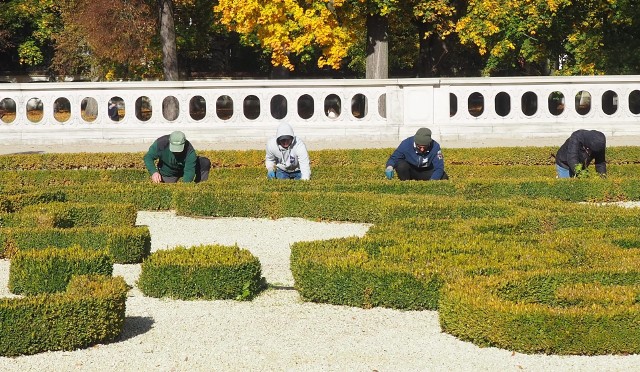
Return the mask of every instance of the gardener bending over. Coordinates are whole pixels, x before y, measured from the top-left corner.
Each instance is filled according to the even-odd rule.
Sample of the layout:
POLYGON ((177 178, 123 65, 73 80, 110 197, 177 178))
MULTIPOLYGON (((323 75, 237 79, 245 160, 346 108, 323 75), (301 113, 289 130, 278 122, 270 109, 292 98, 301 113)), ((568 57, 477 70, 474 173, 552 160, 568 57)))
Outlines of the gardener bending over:
POLYGON ((571 135, 560 148, 555 156, 556 169, 558 178, 565 178, 576 177, 576 169, 585 171, 594 158, 596 171, 602 177, 606 176, 606 163, 605 159, 606 141, 605 135, 601 132, 594 130, 587 130, 581 129, 572 133, 571 135))
POLYGON ((186 138, 184 133, 180 131, 175 131, 168 135, 161 136, 153 142, 148 151, 144 156, 144 163, 151 177, 151 181, 155 183, 176 183, 179 178, 182 177, 183 182, 199 182, 207 180, 211 166, 209 158, 197 156, 195 149, 192 145, 186 138))
POLYGON ((420 128, 414 136, 404 139, 388 159, 385 172, 387 179, 392 179, 395 170, 400 180, 446 180, 448 177, 444 170, 444 161, 442 152, 439 144, 431 138, 431 130, 427 128, 420 128))

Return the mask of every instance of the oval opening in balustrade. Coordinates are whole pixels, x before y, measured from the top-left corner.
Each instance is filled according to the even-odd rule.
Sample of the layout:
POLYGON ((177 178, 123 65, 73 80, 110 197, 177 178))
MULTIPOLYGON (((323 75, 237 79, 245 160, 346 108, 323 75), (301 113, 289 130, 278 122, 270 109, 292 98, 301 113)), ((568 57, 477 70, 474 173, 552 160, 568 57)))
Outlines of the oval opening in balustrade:
POLYGON ((178 99, 174 96, 168 96, 163 99, 162 106, 163 117, 169 121, 175 121, 179 117, 180 111, 180 107, 178 99))
POLYGON ((629 108, 630 112, 636 115, 640 114, 640 90, 633 90, 629 95, 629 108))
POLYGON ((14 100, 10 98, 5 98, 0 101, 0 120, 5 123, 12 123, 16 118, 16 104, 14 100))
POLYGON ((270 102, 270 106, 271 116, 275 119, 280 120, 284 118, 287 114, 288 106, 286 98, 282 95, 278 94, 273 97, 270 102))
POLYGON ((107 112, 109 118, 113 121, 117 122, 123 119, 126 113, 125 110, 125 104, 122 98, 118 96, 114 96, 108 101, 107 112))
POLYGON ((324 107, 325 115, 329 118, 334 119, 338 118, 341 114, 341 101, 340 97, 335 94, 331 94, 325 97, 324 103, 324 107))
POLYGON ((69 120, 71 115, 70 101, 64 97, 60 97, 54 101, 53 108, 53 115, 55 119, 59 122, 63 123, 69 120))
POLYGON ((80 115, 82 119, 86 122, 91 122, 95 121, 98 115, 98 103, 96 99, 91 97, 86 97, 81 100, 80 106, 80 115))
POLYGON ((591 94, 586 91, 581 91, 576 94, 575 98, 575 102, 576 112, 581 115, 585 115, 589 113, 591 109, 591 94))
POLYGON ((314 113, 314 101, 313 97, 307 94, 304 94, 298 98, 297 106, 298 116, 303 119, 308 119, 312 117, 314 113))
POLYGON ((612 115, 617 112, 618 108, 618 96, 616 92, 609 90, 604 92, 602 96, 602 109, 604 113, 608 115, 612 115))
POLYGON ((495 110, 498 115, 502 117, 506 116, 510 113, 511 109, 511 105, 510 98, 509 94, 505 92, 499 92, 495 97, 494 101, 495 105, 495 110))
POLYGON ((554 91, 549 94, 548 99, 548 109, 551 114, 555 116, 559 115, 563 113, 565 108, 565 98, 563 93, 558 91, 554 91))
POLYGON ((136 99, 135 104, 135 114, 137 119, 141 121, 149 121, 152 116, 152 106, 150 98, 146 96, 141 96, 136 99))
POLYGON ((260 101, 258 97, 254 95, 250 95, 244 98, 243 105, 243 113, 246 118, 250 120, 256 120, 260 115, 261 110, 260 109, 260 101))
POLYGON ((219 119, 224 120, 229 120, 233 115, 233 102, 232 98, 227 95, 219 96, 216 102, 216 114, 219 119))
POLYGON ((530 91, 523 94, 521 98, 521 105, 523 114, 527 116, 531 116, 535 114, 538 110, 538 99, 537 95, 533 92, 530 91))
POLYGON ((458 101, 457 97, 454 93, 450 93, 449 95, 450 111, 450 117, 452 117, 456 115, 458 110, 458 101))
POLYGON ((351 110, 352 114, 355 118, 360 119, 364 118, 367 114, 367 98, 364 94, 358 93, 352 97, 351 104, 351 110))
POLYGON ((196 121, 203 120, 206 116, 206 101, 204 97, 199 95, 191 98, 189 104, 189 111, 190 117, 194 120, 198 120, 196 121))
POLYGON ((478 92, 473 92, 468 98, 468 111, 471 116, 477 117, 481 115, 484 111, 484 98, 482 94, 478 92))
POLYGON ((381 95, 378 100, 378 111, 379 115, 383 118, 386 118, 386 93, 385 93, 381 95))
POLYGON ((29 99, 26 105, 26 111, 28 120, 34 123, 40 122, 43 117, 43 103, 41 99, 34 97, 29 99))

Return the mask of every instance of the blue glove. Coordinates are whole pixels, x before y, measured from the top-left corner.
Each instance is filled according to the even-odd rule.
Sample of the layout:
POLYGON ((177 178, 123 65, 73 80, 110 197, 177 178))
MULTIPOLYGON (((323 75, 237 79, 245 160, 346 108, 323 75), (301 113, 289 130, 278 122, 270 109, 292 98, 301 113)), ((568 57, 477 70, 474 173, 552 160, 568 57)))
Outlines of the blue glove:
POLYGON ((385 171, 385 175, 387 179, 391 180, 393 178, 394 172, 393 167, 387 167, 385 171))
POLYGON ((276 174, 274 170, 269 170, 267 176, 267 177, 269 180, 274 179, 276 178, 276 174))

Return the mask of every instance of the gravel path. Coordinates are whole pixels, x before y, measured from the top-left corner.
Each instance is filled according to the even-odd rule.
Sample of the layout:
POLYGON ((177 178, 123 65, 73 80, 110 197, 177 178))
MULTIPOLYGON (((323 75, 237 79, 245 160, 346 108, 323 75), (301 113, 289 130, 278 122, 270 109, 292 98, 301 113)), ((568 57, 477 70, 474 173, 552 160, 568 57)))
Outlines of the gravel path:
MULTIPOLYGON (((261 260, 265 279, 279 288, 267 290, 251 302, 221 301, 186 301, 164 300, 144 297, 135 287, 130 293, 127 302, 127 317, 123 334, 113 343, 70 352, 52 352, 14 358, 0 358, 0 371, 301 371, 619 371, 639 370, 640 355, 595 357, 527 355, 494 348, 481 348, 440 332, 437 311, 401 311, 379 308, 365 309, 302 302, 292 286, 293 281, 289 268, 289 247, 292 242, 365 234, 369 226, 360 224, 336 223, 323 223, 291 218, 272 220, 244 218, 220 218, 198 219, 176 216, 171 212, 139 212, 138 224, 148 225, 152 235, 152 250, 165 249, 178 245, 219 244, 236 244, 251 251, 261 260)), ((114 274, 122 276, 133 286, 139 274, 139 265, 115 265, 114 274)), ((9 262, 0 260, 0 296, 10 296, 7 287, 9 262)))

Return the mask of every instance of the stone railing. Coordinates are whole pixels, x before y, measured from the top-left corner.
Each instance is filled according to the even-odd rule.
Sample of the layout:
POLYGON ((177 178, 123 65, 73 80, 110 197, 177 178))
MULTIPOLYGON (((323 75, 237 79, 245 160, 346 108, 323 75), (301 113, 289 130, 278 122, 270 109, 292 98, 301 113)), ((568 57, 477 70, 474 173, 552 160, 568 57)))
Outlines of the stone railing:
POLYGON ((180 130, 201 141, 245 141, 262 140, 272 135, 280 122, 288 122, 306 139, 345 140, 398 140, 413 134, 418 127, 429 126, 440 140, 454 139, 503 138, 567 137, 572 131, 580 128, 601 130, 608 136, 636 136, 640 134, 640 75, 627 76, 476 78, 353 80, 228 80, 176 82, 52 83, 0 84, 0 134, 5 144, 96 142, 112 142, 131 143, 148 142, 172 130, 180 130), (165 106, 172 102, 177 103, 178 111, 174 117, 165 106))

